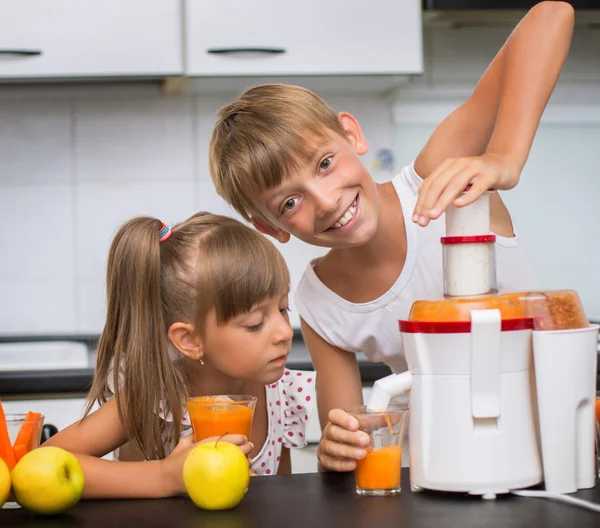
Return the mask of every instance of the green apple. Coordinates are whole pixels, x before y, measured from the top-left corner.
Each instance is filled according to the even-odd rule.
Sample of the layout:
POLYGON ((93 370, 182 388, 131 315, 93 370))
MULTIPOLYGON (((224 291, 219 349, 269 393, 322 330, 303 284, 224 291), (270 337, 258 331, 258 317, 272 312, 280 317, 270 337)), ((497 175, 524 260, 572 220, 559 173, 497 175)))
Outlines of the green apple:
POLYGON ((198 507, 209 510, 222 510, 234 508, 242 499, 248 488, 249 478, 249 472, 248 459, 238 446, 227 442, 217 441, 200 444, 193 448, 186 458, 183 468, 183 478, 186 489, 191 499, 198 507))
POLYGON ((66 450, 56 447, 40 447, 29 452, 18 462, 11 473, 13 493, 17 502, 23 507, 35 513, 50 515, 62 512, 72 507, 80 500, 84 487, 84 475, 81 465, 75 456, 66 450))
POLYGON ((0 458, 0 509, 8 498, 10 491, 11 487, 11 483, 10 472, 4 460, 0 458))

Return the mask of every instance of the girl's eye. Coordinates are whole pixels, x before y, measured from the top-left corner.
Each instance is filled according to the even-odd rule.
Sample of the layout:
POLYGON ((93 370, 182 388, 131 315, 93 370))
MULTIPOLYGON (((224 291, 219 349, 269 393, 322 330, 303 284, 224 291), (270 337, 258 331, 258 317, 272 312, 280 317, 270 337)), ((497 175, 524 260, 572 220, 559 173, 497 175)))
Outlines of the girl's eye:
POLYGON ((332 159, 333 158, 329 157, 322 160, 319 167, 320 167, 321 170, 327 170, 331 165, 332 159))
POLYGON ((290 198, 284 203, 283 208, 283 212, 289 211, 289 210, 293 209, 296 205, 296 199, 294 198, 290 198))
POLYGON ((281 315, 287 316, 287 314, 291 311, 289 307, 284 307, 286 308, 281 308, 280 311, 283 314, 281 315))
POLYGON ((264 321, 262 321, 262 322, 256 325, 245 327, 251 332, 256 332, 260 330, 263 326, 264 325, 264 321))

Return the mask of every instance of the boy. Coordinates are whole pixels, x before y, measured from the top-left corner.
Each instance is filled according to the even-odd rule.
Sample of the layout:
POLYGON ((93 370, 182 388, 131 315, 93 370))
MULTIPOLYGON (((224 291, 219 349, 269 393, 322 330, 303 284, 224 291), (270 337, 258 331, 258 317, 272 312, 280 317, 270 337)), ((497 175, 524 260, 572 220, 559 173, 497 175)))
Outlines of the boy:
MULTIPOLYGON (((327 255, 310 263, 295 293, 304 338, 316 370, 319 414, 323 432, 318 452, 321 470, 351 471, 364 455, 369 436, 359 431, 356 420, 340 409, 362 403, 361 384, 355 352, 362 351, 373 361, 384 361, 395 373, 406 369, 397 320, 406 317, 414 300, 440 297, 443 293, 440 237, 444 235, 443 213, 450 204, 468 205, 488 189, 509 190, 517 184, 544 109, 562 69, 571 39, 574 15, 570 5, 560 2, 542 2, 530 10, 493 60, 470 97, 438 126, 416 159, 389 183, 376 184, 358 158, 367 152, 367 142, 356 119, 345 111, 337 114, 312 92, 294 86, 268 85, 251 88, 221 111, 210 144, 210 171, 219 194, 258 229, 285 244, 292 235, 308 243, 331 248, 327 255), (470 182, 470 191, 461 194, 470 182)), ((500 289, 517 291, 536 287, 536 278, 512 225, 508 211, 497 193, 490 195, 491 230, 497 235, 496 251, 498 284, 500 289)))

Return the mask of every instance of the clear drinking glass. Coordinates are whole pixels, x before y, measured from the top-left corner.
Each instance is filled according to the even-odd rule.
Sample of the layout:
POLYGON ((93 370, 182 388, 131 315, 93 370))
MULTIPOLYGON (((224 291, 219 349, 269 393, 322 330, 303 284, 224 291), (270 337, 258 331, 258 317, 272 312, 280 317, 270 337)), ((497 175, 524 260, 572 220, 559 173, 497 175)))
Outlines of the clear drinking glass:
POLYGON ((217 395, 191 398, 186 400, 186 406, 192 425, 195 442, 212 437, 219 437, 225 434, 242 434, 249 440, 254 412, 257 400, 256 396, 242 395, 217 395))
POLYGON ((44 420, 43 414, 29 419, 26 414, 12 413, 5 413, 5 420, 0 420, 0 427, 6 427, 11 444, 19 459, 28 452, 39 447, 44 420), (21 435, 18 444, 16 444, 18 436, 21 435))
MULTIPOLYGON (((5 413, 5 420, 0 420, 0 428, 6 428, 8 434, 10 445, 3 445, 1 451, 5 453, 3 460, 6 456, 5 449, 12 449, 12 460, 5 460, 9 466, 18 461, 26 454, 30 451, 39 447, 41 439, 41 435, 44 422, 44 416, 40 414, 29 418, 27 414, 5 413)), ((14 497, 10 494, 8 500, 0 509, 10 509, 21 508, 14 500, 14 497)))
POLYGON ((370 411, 364 406, 351 407, 344 410, 359 421, 359 429, 369 434, 371 441, 365 458, 358 460, 355 472, 356 482, 356 492, 360 495, 382 496, 398 494, 401 490, 402 446, 409 412, 408 407, 397 405, 391 405, 384 411, 370 411))

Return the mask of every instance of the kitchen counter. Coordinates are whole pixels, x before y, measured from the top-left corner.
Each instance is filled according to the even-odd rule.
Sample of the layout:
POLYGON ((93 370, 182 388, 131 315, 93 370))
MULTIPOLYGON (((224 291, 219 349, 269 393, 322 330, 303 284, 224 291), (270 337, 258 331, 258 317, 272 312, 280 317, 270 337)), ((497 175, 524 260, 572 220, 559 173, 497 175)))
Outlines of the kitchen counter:
MULTIPOLYGON (((85 395, 91 384, 94 372, 94 357, 93 353, 98 339, 98 335, 9 336, 0 336, 0 344, 60 342, 83 343, 90 351, 90 366, 86 368, 62 368, 58 365, 53 369, 37 370, 33 367, 27 370, 9 370, 3 371, 0 363, 0 397, 14 397, 36 395, 42 395, 47 396, 79 393, 85 395)), ((309 370, 313 368, 309 354, 300 331, 295 330, 291 349, 287 365, 289 369, 309 370)), ((390 368, 381 363, 372 363, 360 352, 357 356, 363 386, 371 385, 377 380, 391 373, 390 368)), ((598 377, 597 386, 600 390, 600 359, 598 365, 598 377)))
MULTIPOLYGON (((58 364, 55 369, 37 370, 33 368, 29 370, 0 371, 0 397, 5 396, 16 397, 24 395, 42 394, 47 395, 60 394, 87 393, 92 381, 94 373, 94 367, 76 369, 68 368, 62 368, 58 364)), ((98 336, 84 336, 25 336, 0 336, 0 343, 14 343, 59 342, 63 341, 83 343, 94 351, 98 336)), ((291 349, 287 364, 287 368, 301 370, 312 370, 313 366, 307 349, 299 332, 295 332, 291 349)), ((372 363, 362 354, 358 354, 359 368, 363 385, 369 385, 378 379, 391 373, 390 369, 384 364, 372 363)))
MULTIPOLYGON (((339 474, 335 473, 264 477, 255 477, 251 481, 247 495, 235 509, 220 512, 201 511, 186 497, 156 500, 110 500, 82 501, 64 515, 47 518, 36 517, 22 510, 0 510, 0 525, 29 528, 55 526, 68 527, 152 527, 175 526, 185 528, 201 527, 205 528, 218 527, 245 528, 260 527, 359 527, 376 528, 399 527, 466 528, 500 526, 505 528, 558 527, 570 526, 597 528, 600 516, 589 511, 543 499, 521 498, 513 496, 503 496, 494 501, 485 501, 480 498, 463 495, 429 492, 414 494, 409 491, 409 471, 404 468, 402 480, 403 492, 397 497, 360 497, 354 493, 354 477, 352 473, 339 474)), ((600 484, 595 489, 578 492, 576 496, 600 503, 600 484)))

